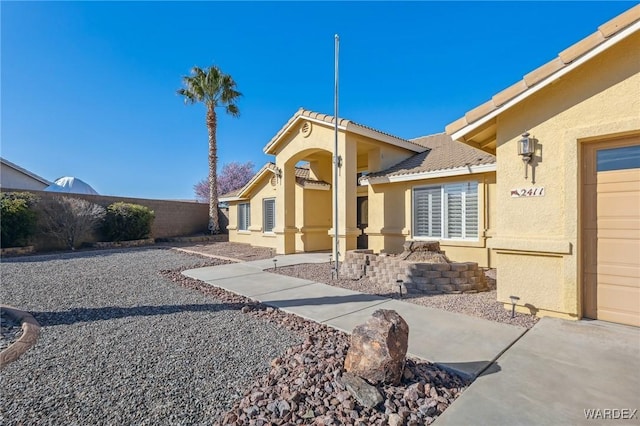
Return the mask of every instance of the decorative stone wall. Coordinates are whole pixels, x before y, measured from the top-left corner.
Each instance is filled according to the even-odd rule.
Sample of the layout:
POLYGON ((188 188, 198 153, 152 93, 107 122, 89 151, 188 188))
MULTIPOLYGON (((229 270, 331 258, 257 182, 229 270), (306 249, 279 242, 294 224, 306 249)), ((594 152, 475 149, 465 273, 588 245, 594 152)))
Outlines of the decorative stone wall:
MULTIPOLYGON (((372 250, 355 250, 347 252, 341 267, 341 273, 344 278, 359 279, 366 276, 375 283, 388 286, 390 291, 398 291, 398 280, 402 280, 403 292, 412 293, 457 293, 462 292, 469 293, 488 290, 488 286, 482 269, 474 262, 450 262, 439 248, 439 244, 435 242, 437 249, 431 252, 436 254, 428 261, 404 260, 415 256, 411 253, 407 254, 406 245, 404 254, 398 255, 375 255, 372 250)), ((434 247, 434 242, 428 242, 429 246, 434 247)))
POLYGON ((27 246, 23 247, 12 247, 4 248, 0 249, 0 257, 16 256, 20 256, 30 254, 35 252, 34 246, 27 246))
POLYGON ((125 248, 145 246, 150 245, 154 245, 155 241, 152 237, 147 239, 131 240, 126 241, 108 242, 97 242, 93 243, 93 247, 105 249, 114 248, 125 248))

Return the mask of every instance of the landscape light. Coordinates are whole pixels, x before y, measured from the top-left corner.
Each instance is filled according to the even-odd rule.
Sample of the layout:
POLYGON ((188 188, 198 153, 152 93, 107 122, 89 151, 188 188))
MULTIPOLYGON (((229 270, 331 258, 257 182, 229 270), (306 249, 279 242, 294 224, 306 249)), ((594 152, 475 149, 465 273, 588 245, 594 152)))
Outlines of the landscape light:
POLYGON ((515 316, 515 310, 516 302, 520 300, 520 298, 516 296, 509 296, 510 299, 512 304, 512 309, 511 318, 514 318, 515 316))

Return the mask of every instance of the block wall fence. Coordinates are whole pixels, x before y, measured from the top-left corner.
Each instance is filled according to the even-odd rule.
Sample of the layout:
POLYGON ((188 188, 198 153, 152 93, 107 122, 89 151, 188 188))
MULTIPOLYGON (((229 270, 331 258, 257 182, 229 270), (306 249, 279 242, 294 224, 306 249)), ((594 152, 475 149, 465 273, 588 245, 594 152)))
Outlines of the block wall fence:
MULTIPOLYGON (((115 202, 123 202, 143 205, 154 211, 155 217, 151 231, 151 238, 166 238, 186 236, 207 232, 208 224, 208 203, 182 201, 160 200, 112 196, 81 194, 55 193, 31 190, 27 191, 14 189, 2 188, 1 192, 30 192, 41 198, 60 196, 83 199, 105 207, 115 202)), ((219 209, 221 229, 226 232, 228 209, 219 209)))

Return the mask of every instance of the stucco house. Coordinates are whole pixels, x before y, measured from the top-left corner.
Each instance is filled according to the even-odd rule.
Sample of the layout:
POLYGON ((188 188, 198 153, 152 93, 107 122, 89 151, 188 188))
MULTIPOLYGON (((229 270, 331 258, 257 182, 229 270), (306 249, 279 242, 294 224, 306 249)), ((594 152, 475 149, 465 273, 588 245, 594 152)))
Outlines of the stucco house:
MULTIPOLYGON (((469 261, 499 269, 498 300, 511 306, 513 295, 520 311, 573 319, 593 318, 640 326, 640 31, 640 5, 601 25, 596 32, 563 51, 555 58, 446 127, 446 133, 405 140, 345 119, 338 119, 339 173, 337 185, 339 210, 338 228, 340 253, 363 247, 379 252, 399 252, 405 240, 437 240, 453 261, 469 261)), ((276 248, 280 254, 332 249, 332 230, 334 117, 299 109, 263 149, 276 160, 262 168, 245 187, 220 199, 229 203, 229 240, 276 248)))
POLYGON ((51 184, 51 182, 15 164, 3 158, 0 158, 0 186, 4 189, 33 190, 43 190, 51 184))
MULTIPOLYGON (((405 140, 341 118, 338 124, 339 153, 340 159, 338 189, 340 254, 358 248, 368 248, 378 252, 401 252, 403 243, 409 239, 441 239, 441 245, 451 259, 474 260, 486 267, 491 263, 486 241, 489 237, 490 218, 489 199, 495 186, 495 156, 454 141, 444 133, 410 140, 405 140)), ((240 190, 220 198, 229 204, 229 240, 271 247, 282 254, 333 249, 333 164, 332 155, 335 133, 334 117, 300 108, 264 148, 265 153, 275 155, 275 162, 267 164, 240 190)))
POLYGON ((573 319, 586 317, 640 326, 640 4, 599 27, 597 31, 559 54, 556 58, 528 74, 524 78, 446 127, 446 132, 455 140, 497 156, 495 207, 499 213, 492 227, 493 237, 489 242, 499 274, 498 300, 510 304, 510 296, 519 297, 519 310, 573 319), (534 148, 531 154, 526 151, 527 144, 534 148))

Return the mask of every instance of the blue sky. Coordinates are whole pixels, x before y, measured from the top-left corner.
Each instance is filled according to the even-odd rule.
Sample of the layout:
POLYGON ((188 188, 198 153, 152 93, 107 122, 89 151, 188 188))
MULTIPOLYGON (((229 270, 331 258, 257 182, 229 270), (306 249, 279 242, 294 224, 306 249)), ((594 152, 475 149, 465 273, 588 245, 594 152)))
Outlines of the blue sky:
POLYGON ((333 114, 334 33, 340 34, 340 116, 407 139, 444 131, 445 126, 595 30, 600 25, 633 6, 634 2, 237 2, 1 2, 1 156, 51 181, 64 175, 82 178, 102 194, 149 198, 194 199, 192 186, 207 174, 207 135, 203 105, 186 106, 175 93, 191 67, 216 64, 234 77, 243 96, 239 103, 241 117, 236 119, 219 114, 218 137, 219 166, 232 161, 253 161, 257 168, 270 159, 261 149, 300 106, 319 112, 333 114))

